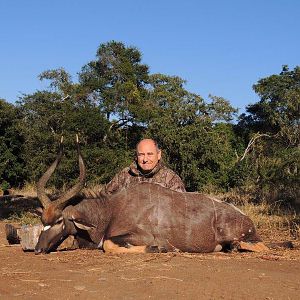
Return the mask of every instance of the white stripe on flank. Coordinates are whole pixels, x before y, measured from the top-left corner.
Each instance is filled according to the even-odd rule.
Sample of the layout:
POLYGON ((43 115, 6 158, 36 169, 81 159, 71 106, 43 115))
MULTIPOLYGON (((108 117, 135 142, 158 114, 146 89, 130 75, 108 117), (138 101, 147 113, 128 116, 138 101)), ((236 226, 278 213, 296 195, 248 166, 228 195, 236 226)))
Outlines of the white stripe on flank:
POLYGON ((220 203, 224 203, 231 206, 233 208, 239 212, 243 215, 244 215, 246 214, 234 205, 232 203, 228 203, 224 201, 223 201, 211 196, 207 196, 212 200, 220 203))
POLYGON ((103 249, 104 237, 105 236, 103 236, 100 241, 97 247, 99 249, 103 249))

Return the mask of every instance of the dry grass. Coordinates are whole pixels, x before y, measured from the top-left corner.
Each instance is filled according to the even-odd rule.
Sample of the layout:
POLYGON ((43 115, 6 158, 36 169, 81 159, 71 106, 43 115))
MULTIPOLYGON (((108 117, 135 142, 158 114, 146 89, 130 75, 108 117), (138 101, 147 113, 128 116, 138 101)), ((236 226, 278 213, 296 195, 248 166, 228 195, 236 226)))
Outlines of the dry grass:
POLYGON ((275 205, 271 205, 266 203, 256 204, 247 203, 240 207, 241 210, 252 219, 258 230, 263 239, 271 241, 295 240, 295 241, 299 240, 300 234, 300 217, 296 214, 294 210, 285 208, 281 208, 275 205))
MULTIPOLYGON (((22 195, 25 197, 35 197, 37 196, 36 187, 34 184, 26 184, 23 188, 19 189, 14 189, 13 192, 14 195, 22 195)), ((88 191, 92 191, 96 193, 100 192, 103 187, 103 185, 97 184, 93 184, 95 185, 90 185, 82 190, 82 192, 88 191)), ((65 191, 66 189, 67 188, 63 188, 63 189, 59 191, 53 187, 51 187, 45 189, 47 194, 50 195, 59 194, 65 191)))
POLYGON ((86 195, 88 195, 92 193, 93 194, 96 196, 101 191, 104 186, 105 185, 96 184, 94 185, 90 185, 87 187, 86 187, 81 191, 86 195))
MULTIPOLYGON (((24 188, 20 189, 16 189, 10 190, 10 194, 11 198, 8 199, 4 198, 0 199, 0 218, 8 222, 24 224, 32 224, 32 225, 40 223, 40 218, 35 212, 37 207, 41 206, 41 205, 37 198, 36 186, 33 184, 26 184, 24 188), (23 197, 17 197, 21 195, 23 197)), ((100 185, 94 185, 83 189, 82 192, 86 192, 87 194, 91 194, 91 190, 95 196, 104 187, 100 185)), ((49 195, 58 195, 64 191, 58 191, 53 188, 47 188, 45 192, 49 195)))
POLYGON ((28 211, 24 211, 19 213, 14 213, 8 217, 7 221, 14 223, 18 223, 21 225, 32 225, 39 224, 41 223, 40 218, 40 217, 33 213, 28 211))
MULTIPOLYGON (((13 192, 14 195, 22 195, 25 197, 36 197, 37 195, 36 189, 36 185, 35 184, 27 183, 23 188, 19 189, 14 189, 13 192)), ((56 189, 52 187, 45 189, 47 194, 53 194, 57 192, 57 190, 56 189)))
POLYGON ((35 185, 31 184, 27 184, 24 188, 20 189, 13 189, 9 190, 9 198, 3 197, 0 201, 0 219, 10 222, 24 224, 30 224, 34 225, 35 224, 40 223, 40 219, 35 212, 36 208, 40 206, 39 202, 36 197, 37 196, 36 189, 35 185))

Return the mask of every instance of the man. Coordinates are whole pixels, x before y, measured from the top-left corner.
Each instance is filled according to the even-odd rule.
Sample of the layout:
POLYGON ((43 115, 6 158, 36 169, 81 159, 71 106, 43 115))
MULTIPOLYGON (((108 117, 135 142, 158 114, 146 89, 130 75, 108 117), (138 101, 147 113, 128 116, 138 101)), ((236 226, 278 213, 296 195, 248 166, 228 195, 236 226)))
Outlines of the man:
MULTIPOLYGON (((185 192, 185 188, 183 183, 179 176, 173 171, 164 165, 161 160, 162 153, 157 144, 153 139, 143 139, 136 145, 136 157, 134 162, 130 166, 125 168, 115 175, 113 179, 101 190, 100 194, 106 197, 117 192, 123 188, 125 188, 132 184, 135 184, 139 182, 147 182, 159 184, 174 191, 185 192)), ((6 237, 10 244, 20 243, 19 231, 15 227, 10 224, 6 224, 6 237)), ((30 228, 26 228, 26 234, 31 233, 35 230, 41 230, 40 225, 37 225, 30 228)), ((34 250, 34 246, 23 243, 22 247, 25 250, 34 250)), ((97 195, 92 192, 87 191, 84 195, 86 197, 97 197, 97 195)), ((65 245, 66 248, 72 248, 73 241, 71 241, 69 246, 67 242, 65 245)))
POLYGON ((173 171, 164 165, 161 160, 162 153, 157 144, 153 139, 143 139, 136 145, 136 157, 134 162, 130 166, 125 168, 115 175, 113 179, 105 186, 101 192, 102 195, 110 195, 132 184, 140 182, 146 182, 159 184, 170 189, 181 192, 185 192, 185 187, 180 177, 173 171))

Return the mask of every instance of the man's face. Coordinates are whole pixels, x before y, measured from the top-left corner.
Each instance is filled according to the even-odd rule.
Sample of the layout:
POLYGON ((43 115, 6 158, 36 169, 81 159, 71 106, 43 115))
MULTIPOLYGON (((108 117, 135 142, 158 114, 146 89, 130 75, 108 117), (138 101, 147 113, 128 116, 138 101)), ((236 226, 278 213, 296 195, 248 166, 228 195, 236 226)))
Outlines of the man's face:
POLYGON ((161 151, 157 149, 153 141, 154 140, 146 139, 140 142, 137 147, 137 162, 139 166, 143 171, 148 172, 149 172, 156 167, 155 166, 159 163, 158 162, 161 158, 161 151))

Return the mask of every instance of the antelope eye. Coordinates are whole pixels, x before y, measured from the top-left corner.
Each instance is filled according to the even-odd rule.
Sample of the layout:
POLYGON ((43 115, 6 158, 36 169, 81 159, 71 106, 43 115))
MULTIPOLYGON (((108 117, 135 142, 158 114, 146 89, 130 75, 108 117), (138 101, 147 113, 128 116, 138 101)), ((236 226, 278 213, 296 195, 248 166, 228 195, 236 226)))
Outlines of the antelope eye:
POLYGON ((59 218, 56 222, 55 224, 61 224, 63 222, 63 218, 59 218))

